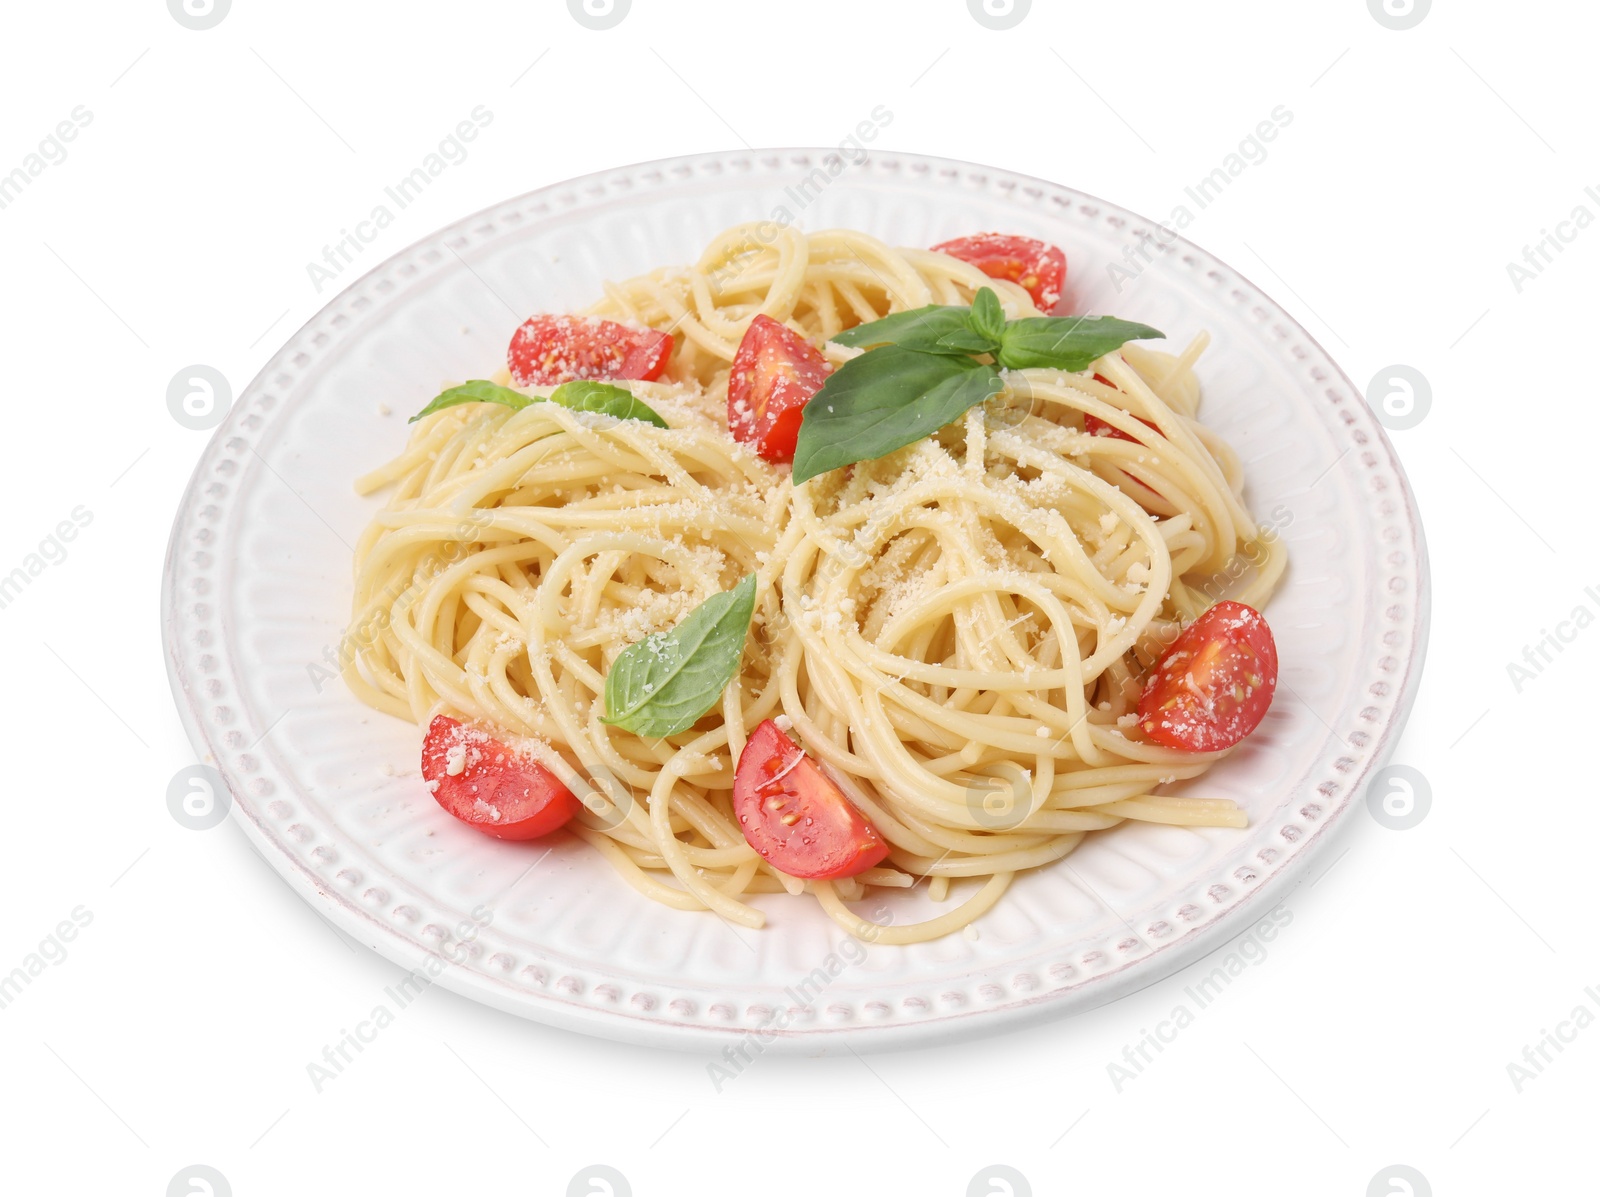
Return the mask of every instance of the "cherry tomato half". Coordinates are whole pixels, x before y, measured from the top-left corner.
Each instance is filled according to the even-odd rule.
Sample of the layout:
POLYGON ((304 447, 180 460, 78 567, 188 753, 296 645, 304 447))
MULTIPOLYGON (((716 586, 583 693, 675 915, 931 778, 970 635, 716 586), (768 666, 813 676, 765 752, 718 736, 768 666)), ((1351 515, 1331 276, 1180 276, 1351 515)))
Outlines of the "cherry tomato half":
POLYGON ((740 756, 735 777, 732 805, 745 839, 765 860, 789 876, 811 879, 832 879, 854 876, 882 861, 889 847, 831 779, 770 719, 756 727, 740 756))
MULTIPOLYGON (((1089 413, 1085 413, 1085 430, 1089 435, 1109 437, 1134 443, 1140 443, 1132 436, 1113 425, 1089 413)), ((1110 380, 1095 372, 1093 376, 1095 381, 1114 389, 1118 389, 1110 380)), ((1141 417, 1135 417, 1151 429, 1158 429, 1155 424, 1141 417)))
MULTIPOLYGON (((1141 443, 1134 437, 1115 426, 1089 413, 1085 413, 1085 430, 1089 435, 1114 438, 1134 443, 1141 443)), ((1134 417, 1146 426, 1159 431, 1154 423, 1141 417, 1134 417)))
POLYGON ((945 242, 932 247, 934 251, 950 255, 977 267, 988 276, 1015 282, 1028 291, 1036 308, 1048 315, 1061 297, 1067 271, 1066 257, 1059 248, 1032 238, 994 233, 982 233, 945 242))
POLYGON ((538 762, 474 726, 440 714, 431 721, 422 747, 422 773, 429 789, 441 807, 456 818, 493 837, 509 840, 530 840, 557 830, 579 812, 580 802, 556 776, 538 762))
POLYGON ((805 405, 821 387, 832 369, 817 349, 781 323, 761 313, 752 320, 738 348, 730 371, 728 389, 728 420, 731 433, 740 442, 751 445, 763 459, 774 462, 792 461, 805 405))
POLYGON ((508 364, 513 379, 519 386, 554 385, 578 379, 603 380, 654 380, 664 372, 673 348, 672 336, 652 329, 636 328, 595 317, 577 317, 561 315, 535 315, 514 332, 508 351, 508 364))
POLYGON ((1271 703, 1278 677, 1277 651, 1271 631, 1259 611, 1227 599, 1212 606, 1179 634, 1147 679, 1138 705, 1139 725, 1149 739, 1169 747, 1193 751, 1217 751, 1237 744, 1259 726, 1271 703))

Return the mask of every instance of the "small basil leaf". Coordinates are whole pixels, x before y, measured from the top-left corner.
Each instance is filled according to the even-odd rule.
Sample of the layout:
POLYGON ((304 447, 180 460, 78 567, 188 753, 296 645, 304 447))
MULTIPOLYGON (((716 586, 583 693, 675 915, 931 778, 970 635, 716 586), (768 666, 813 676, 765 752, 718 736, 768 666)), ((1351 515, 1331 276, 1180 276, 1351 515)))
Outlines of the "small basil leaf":
POLYGON ((1011 321, 1006 325, 997 356, 998 363, 1007 370, 1039 367, 1075 371, 1083 370, 1095 361, 1132 340, 1151 338, 1164 338, 1164 334, 1148 326, 1111 317, 1031 317, 1011 321))
POLYGON ((498 403, 518 411, 537 399, 506 387, 484 380, 473 380, 464 384, 444 391, 407 422, 413 423, 439 410, 467 403, 482 402, 498 403))
POLYGON ((948 352, 954 354, 977 354, 993 352, 998 346, 998 342, 971 329, 962 329, 946 334, 936 343, 940 352, 948 352))
POLYGON ((574 411, 600 412, 622 419, 639 420, 664 429, 669 427, 666 421, 656 412, 624 389, 607 383, 589 380, 577 380, 559 384, 549 396, 549 400, 574 411))
POLYGON ((860 461, 875 459, 933 433, 1004 388, 996 369, 965 357, 938 356, 891 345, 855 357, 837 369, 805 407, 791 474, 796 485, 826 471, 860 461))
POLYGON ((984 351, 997 347, 1003 336, 1006 325, 1006 319, 997 295, 992 288, 982 287, 975 295, 970 314, 970 325, 973 331, 989 342, 984 351))
POLYGON ((714 706, 739 667, 755 604, 756 576, 751 573, 734 588, 706 599, 670 632, 652 634, 623 651, 612 664, 605 681, 605 714, 603 721, 643 736, 662 738, 687 730, 714 706))
POLYGON ((896 345, 929 353, 969 352, 965 350, 946 350, 939 347, 941 339, 951 334, 970 331, 969 317, 970 309, 964 306, 930 305, 895 314, 839 332, 830 338, 835 343, 846 346, 867 348, 883 345, 896 345))

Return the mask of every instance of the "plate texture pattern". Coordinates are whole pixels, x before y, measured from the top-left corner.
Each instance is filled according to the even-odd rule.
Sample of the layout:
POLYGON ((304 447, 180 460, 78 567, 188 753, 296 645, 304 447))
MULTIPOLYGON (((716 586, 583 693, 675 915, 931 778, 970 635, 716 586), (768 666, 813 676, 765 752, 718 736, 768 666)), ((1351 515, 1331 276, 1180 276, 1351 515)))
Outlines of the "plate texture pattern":
MULTIPOLYGON (((201 459, 174 523, 162 599, 167 661, 179 709, 198 752, 225 776, 236 817, 266 859, 331 921, 405 968, 427 967, 443 985, 505 1010, 571 1029, 658 1045, 711 1049, 782 1022, 766 1049, 810 1052, 901 1045, 1010 1026, 1111 1000, 1173 972, 1242 931, 1288 891, 1390 753, 1419 680, 1429 604, 1422 528, 1400 466, 1358 391, 1303 328, 1250 282, 1206 253, 1120 208, 1063 187, 987 168, 882 151, 850 164, 827 150, 703 155, 606 172, 528 194, 471 217, 401 252, 352 284, 294 336, 241 395, 201 459), (529 313, 591 303, 603 281, 694 258, 712 233, 736 221, 768 218, 864 229, 894 244, 929 245, 959 234, 994 229, 1041 237, 1065 248, 1075 310, 1113 313, 1163 328, 1176 346, 1206 328, 1214 339, 1201 364, 1204 418, 1242 453, 1252 511, 1287 541, 1291 569, 1269 612, 1282 657, 1279 697, 1262 729, 1191 791, 1235 798, 1250 814, 1248 831, 1127 826, 1097 837, 1060 864, 1024 876, 971 934, 915 946, 855 945, 808 900, 762 897, 769 927, 750 933, 708 914, 674 912, 641 898, 581 843, 506 845, 446 817, 420 783, 417 729, 361 707, 335 677, 350 605, 351 545, 378 502, 355 497, 350 480, 400 449, 408 416, 446 385, 499 367, 511 331, 529 313)), ((919 918, 922 895, 893 895, 881 904, 894 919, 919 918)))

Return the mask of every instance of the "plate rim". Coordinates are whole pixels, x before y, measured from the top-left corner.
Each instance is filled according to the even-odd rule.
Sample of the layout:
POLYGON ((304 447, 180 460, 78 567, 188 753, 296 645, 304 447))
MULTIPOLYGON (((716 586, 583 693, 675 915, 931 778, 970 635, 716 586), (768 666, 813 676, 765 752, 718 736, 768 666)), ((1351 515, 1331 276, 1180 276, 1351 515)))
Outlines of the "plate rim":
MULTIPOLYGON (((516 989, 472 968, 459 967, 326 883, 284 845, 253 804, 200 710, 203 701, 184 670, 178 560, 201 503, 200 488, 230 438, 237 437, 248 411, 304 339, 374 278, 430 246, 444 244, 499 212, 651 171, 664 177, 685 169, 695 179, 699 167, 780 158, 801 166, 841 158, 838 147, 765 147, 681 155, 613 167, 558 181, 497 201, 425 234, 372 266, 334 294, 290 334, 243 389, 203 450, 179 501, 163 561, 160 603, 164 660, 180 720, 198 757, 221 773, 230 793, 230 817, 243 828, 253 847, 317 913, 403 969, 414 970, 445 960, 435 983, 486 1005, 556 1027, 651 1046, 703 1051, 757 1035, 753 1025, 735 1020, 726 1026, 565 998, 550 989, 516 989)), ((1230 943, 1296 889, 1350 816, 1374 773, 1390 760, 1412 712, 1424 668, 1431 621, 1431 573, 1422 516, 1402 462, 1356 386, 1330 352, 1266 291, 1243 273, 1179 234, 1165 244, 1219 266, 1260 295, 1332 371, 1329 384, 1341 383, 1359 399, 1366 431, 1398 486, 1415 582, 1410 644, 1391 710, 1361 768, 1347 778, 1338 800, 1281 865, 1212 918, 1084 980, 986 1007, 974 1006, 899 1022, 810 1023, 800 1028, 762 1032, 764 1050, 821 1054, 837 1045, 865 1049, 912 1047, 1013 1030, 1070 1013, 1083 1013, 1164 980, 1230 943)), ((1160 228, 1160 223, 1081 190, 1016 171, 932 155, 873 148, 866 159, 888 161, 909 173, 978 172, 992 187, 997 179, 1118 214, 1136 228, 1160 228)))

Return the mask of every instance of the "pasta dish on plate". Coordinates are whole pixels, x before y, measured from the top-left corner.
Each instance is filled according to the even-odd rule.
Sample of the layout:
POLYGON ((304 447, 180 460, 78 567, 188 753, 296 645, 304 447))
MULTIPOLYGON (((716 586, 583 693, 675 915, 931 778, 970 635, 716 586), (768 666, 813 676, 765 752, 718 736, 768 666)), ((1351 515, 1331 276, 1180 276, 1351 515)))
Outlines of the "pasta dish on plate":
POLYGON ((1124 821, 1243 828, 1245 812, 1190 785, 1265 718, 1277 680, 1277 650, 1261 612, 1287 564, 1281 540, 1250 517, 1239 457, 1199 420, 1201 335, 1177 352, 1150 347, 1160 331, 1115 317, 1064 315, 1067 263, 1061 250, 1029 238, 982 233, 925 249, 891 247, 864 233, 750 225, 723 231, 692 266, 667 266, 613 285, 583 314, 535 314, 512 335, 505 369, 445 390, 422 410, 400 455, 356 482, 387 499, 355 547, 355 627, 344 680, 366 704, 419 725, 423 783, 444 811, 485 834, 523 841, 565 830, 604 856, 627 882, 653 900, 760 928, 766 919, 751 894, 808 895, 851 934, 885 944, 929 941, 966 927, 998 902, 1017 873, 1047 865, 1124 821), (857 913, 872 891, 925 885, 938 913, 908 925, 857 913))

